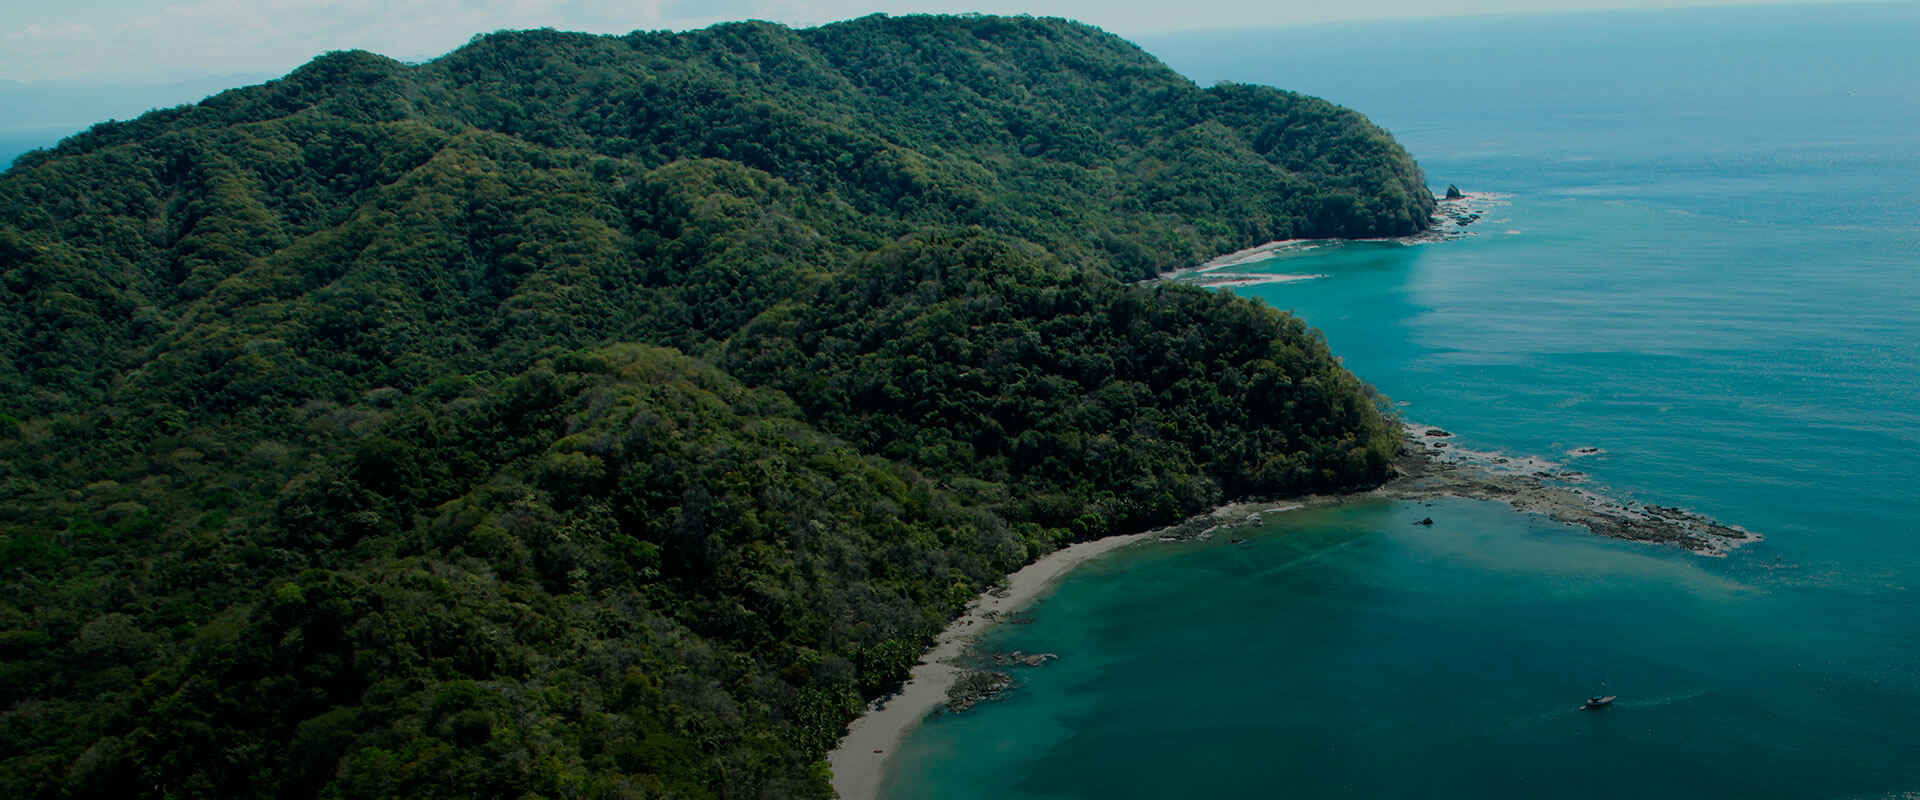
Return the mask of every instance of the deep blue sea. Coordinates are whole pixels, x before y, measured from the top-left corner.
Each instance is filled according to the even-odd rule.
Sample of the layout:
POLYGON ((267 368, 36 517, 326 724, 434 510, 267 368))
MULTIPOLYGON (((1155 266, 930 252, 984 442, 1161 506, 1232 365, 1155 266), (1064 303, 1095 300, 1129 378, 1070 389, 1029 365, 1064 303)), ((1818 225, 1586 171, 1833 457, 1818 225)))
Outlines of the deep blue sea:
POLYGON ((1354 107, 1397 135, 1435 184, 1497 195, 1469 237, 1434 244, 1346 243, 1292 252, 1242 271, 1321 276, 1241 289, 1317 325, 1350 368, 1394 399, 1408 418, 1454 430, 1463 446, 1563 460, 1617 496, 1694 508, 1767 537, 1723 559, 1609 540, 1483 502, 1374 503, 1274 516, 1245 542, 1161 543, 1124 551, 1074 572, 1020 624, 995 628, 989 647, 1058 653, 1060 660, 1019 672, 1016 691, 964 714, 934 716, 901 748, 889 798, 1439 797, 1920 798, 1920 55, 1920 4, 1881 4, 1539 15, 1293 27, 1146 38, 1141 44, 1202 84, 1223 80, 1279 85, 1354 107), (1593 692, 1619 696, 1611 710, 1575 710, 1593 692))

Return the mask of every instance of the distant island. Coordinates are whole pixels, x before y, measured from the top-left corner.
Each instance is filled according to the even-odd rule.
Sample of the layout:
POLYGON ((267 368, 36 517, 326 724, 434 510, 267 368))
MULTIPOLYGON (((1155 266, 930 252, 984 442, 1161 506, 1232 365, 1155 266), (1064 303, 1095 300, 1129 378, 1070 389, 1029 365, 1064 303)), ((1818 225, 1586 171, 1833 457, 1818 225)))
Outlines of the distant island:
POLYGON ((829 797, 826 755, 867 702, 898 684, 943 626, 1007 573, 1067 544, 1167 525, 1234 499, 1354 490, 1387 480, 1404 434, 1302 320, 1229 293, 1137 281, 1277 239, 1410 236, 1426 228, 1436 203, 1413 159, 1361 114, 1303 95, 1247 84, 1199 88, 1119 37, 1053 18, 874 16, 808 30, 745 22, 683 33, 497 32, 417 67, 362 52, 332 52, 277 80, 82 132, 0 174, 0 664, 0 786, 9 797, 829 797))

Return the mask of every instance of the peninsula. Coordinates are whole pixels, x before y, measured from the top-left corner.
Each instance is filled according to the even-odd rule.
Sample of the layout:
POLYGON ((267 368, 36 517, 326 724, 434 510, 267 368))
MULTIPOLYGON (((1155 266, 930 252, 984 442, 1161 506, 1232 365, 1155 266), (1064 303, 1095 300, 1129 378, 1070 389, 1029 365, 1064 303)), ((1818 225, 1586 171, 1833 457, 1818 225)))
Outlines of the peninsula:
POLYGON ((1406 236, 1424 228, 1435 203, 1411 157, 1358 112, 1260 85, 1197 87, 1127 42, 1082 24, 1035 18, 876 16, 802 31, 760 22, 604 37, 547 30, 493 33, 418 66, 359 51, 329 53, 279 79, 83 132, 0 173, 0 709, 0 784, 7 796, 830 797, 827 753, 866 704, 899 684, 945 624, 1008 572, 1074 543, 1164 526, 1238 497, 1334 492, 1385 480, 1402 435, 1301 319, 1228 294, 1135 280, 1280 238, 1406 236))

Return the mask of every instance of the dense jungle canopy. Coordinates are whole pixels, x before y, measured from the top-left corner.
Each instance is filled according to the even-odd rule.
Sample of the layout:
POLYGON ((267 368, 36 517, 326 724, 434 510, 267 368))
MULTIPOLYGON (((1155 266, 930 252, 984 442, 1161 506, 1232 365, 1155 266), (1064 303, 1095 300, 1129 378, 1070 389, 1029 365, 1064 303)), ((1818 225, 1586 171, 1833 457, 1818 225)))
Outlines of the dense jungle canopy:
POLYGON ((1400 236, 1423 228, 1434 201, 1409 156, 1359 113, 1258 85, 1195 86, 1127 42, 1086 26, 1042 18, 876 16, 802 31, 759 22, 612 37, 547 31, 497 32, 419 66, 359 51, 329 53, 278 80, 88 130, 0 174, 0 788, 6 797, 830 797, 823 757, 864 703, 900 680, 942 622, 1008 571, 1065 542, 1170 523, 1228 498, 1357 487, 1382 480, 1397 443, 1374 398, 1299 319, 1233 295, 1138 280, 1274 238, 1400 236))

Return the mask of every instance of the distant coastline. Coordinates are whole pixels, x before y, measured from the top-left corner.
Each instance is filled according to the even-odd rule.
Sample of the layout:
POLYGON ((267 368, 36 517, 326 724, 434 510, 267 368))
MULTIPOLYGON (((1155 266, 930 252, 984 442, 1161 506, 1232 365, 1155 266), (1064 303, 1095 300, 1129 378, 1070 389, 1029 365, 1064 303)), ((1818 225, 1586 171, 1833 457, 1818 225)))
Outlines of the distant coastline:
POLYGON ((1146 541, 1208 538, 1221 529, 1261 523, 1267 514, 1371 500, 1413 501, 1449 497, 1493 501, 1613 538, 1677 546, 1705 556, 1719 556, 1762 537, 1687 510, 1621 501, 1579 485, 1586 476, 1550 460, 1461 449, 1452 445, 1453 434, 1434 426, 1403 422, 1405 437, 1394 478, 1378 486, 1347 493, 1228 503, 1172 526, 1078 543, 1048 554, 1007 577, 1001 585, 980 595, 935 639, 900 690, 871 703, 828 757, 835 789, 844 800, 878 800, 891 759, 907 736, 930 714, 954 697, 956 685, 973 672, 968 665, 984 656, 972 648, 994 624, 1044 597, 1071 570, 1108 553, 1146 541))
POLYGON ((1430 217, 1428 230, 1407 236, 1369 239, 1284 239, 1258 245, 1216 257, 1198 265, 1161 273, 1142 283, 1173 282, 1212 288, 1231 288, 1263 284, 1291 282, 1327 277, 1317 274, 1221 272, 1232 268, 1265 261, 1287 253, 1308 251, 1345 242, 1390 242, 1411 245, 1432 243, 1477 234, 1467 228, 1482 220, 1490 209, 1504 205, 1509 195, 1487 192, 1465 192, 1460 199, 1437 199, 1437 205, 1430 217))

